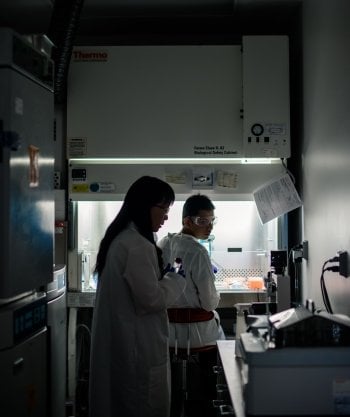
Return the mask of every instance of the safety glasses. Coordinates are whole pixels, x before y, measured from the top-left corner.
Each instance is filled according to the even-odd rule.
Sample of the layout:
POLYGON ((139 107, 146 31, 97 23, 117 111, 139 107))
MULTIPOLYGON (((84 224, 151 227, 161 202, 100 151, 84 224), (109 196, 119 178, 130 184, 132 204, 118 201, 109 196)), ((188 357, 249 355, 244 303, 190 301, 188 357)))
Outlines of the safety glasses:
POLYGON ((200 227, 206 227, 210 225, 212 226, 216 224, 218 219, 216 218, 218 217, 204 217, 196 216, 194 217, 190 217, 191 221, 196 225, 200 227))

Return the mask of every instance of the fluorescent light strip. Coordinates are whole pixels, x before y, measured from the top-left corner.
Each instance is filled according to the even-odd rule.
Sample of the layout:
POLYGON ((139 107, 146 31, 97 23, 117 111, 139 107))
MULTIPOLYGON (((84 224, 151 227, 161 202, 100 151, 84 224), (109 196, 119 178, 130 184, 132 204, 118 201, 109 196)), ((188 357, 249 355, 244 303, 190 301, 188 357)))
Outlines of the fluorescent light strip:
POLYGON ((189 158, 72 158, 68 160, 70 164, 80 165, 89 164, 160 164, 226 164, 230 163, 235 164, 270 164, 280 162, 280 158, 203 158, 199 159, 189 158))

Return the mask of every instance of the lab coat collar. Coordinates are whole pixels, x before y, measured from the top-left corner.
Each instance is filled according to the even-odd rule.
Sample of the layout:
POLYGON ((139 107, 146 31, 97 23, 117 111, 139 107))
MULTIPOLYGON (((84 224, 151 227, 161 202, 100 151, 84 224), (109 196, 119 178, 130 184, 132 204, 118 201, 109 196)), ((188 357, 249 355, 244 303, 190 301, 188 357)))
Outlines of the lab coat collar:
POLYGON ((186 233, 180 232, 179 231, 178 235, 186 239, 192 239, 196 241, 198 241, 198 239, 196 237, 186 233))

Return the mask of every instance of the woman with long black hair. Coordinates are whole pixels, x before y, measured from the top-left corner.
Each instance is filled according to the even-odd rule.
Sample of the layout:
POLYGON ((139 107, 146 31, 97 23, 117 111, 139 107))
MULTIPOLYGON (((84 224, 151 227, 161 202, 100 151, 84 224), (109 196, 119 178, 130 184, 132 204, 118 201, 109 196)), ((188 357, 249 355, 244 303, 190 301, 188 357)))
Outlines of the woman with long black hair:
POLYGON ((123 204, 117 216, 109 226, 100 244, 95 270, 98 275, 98 284, 93 317, 91 350, 89 407, 91 417, 168 417, 170 408, 170 388, 167 307, 179 297, 186 285, 183 276, 174 272, 164 272, 161 250, 155 244, 154 235, 168 218, 168 211, 175 198, 173 189, 165 182, 157 178, 144 176, 133 183, 127 193, 123 204))

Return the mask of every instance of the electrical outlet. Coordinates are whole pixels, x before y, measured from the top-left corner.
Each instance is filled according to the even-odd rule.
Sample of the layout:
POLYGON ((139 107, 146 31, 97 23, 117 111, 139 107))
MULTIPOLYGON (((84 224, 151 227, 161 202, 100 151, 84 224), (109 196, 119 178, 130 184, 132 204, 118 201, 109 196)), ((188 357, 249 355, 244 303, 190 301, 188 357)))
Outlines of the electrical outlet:
POLYGON ((301 246, 300 244, 300 249, 298 246, 298 249, 293 249, 292 252, 292 258, 294 263, 298 263, 302 261, 303 255, 303 251, 301 246))
POLYGON ((308 241, 303 241, 303 242, 295 247, 292 251, 292 255, 293 261, 294 263, 298 262, 298 263, 302 261, 302 259, 308 260, 308 241))
POLYGON ((347 251, 340 251, 338 252, 339 262, 339 274, 342 276, 347 278, 349 275, 350 270, 349 265, 349 256, 347 251))
POLYGON ((309 252, 308 241, 306 240, 305 239, 302 243, 302 258, 306 260, 308 260, 309 252))

